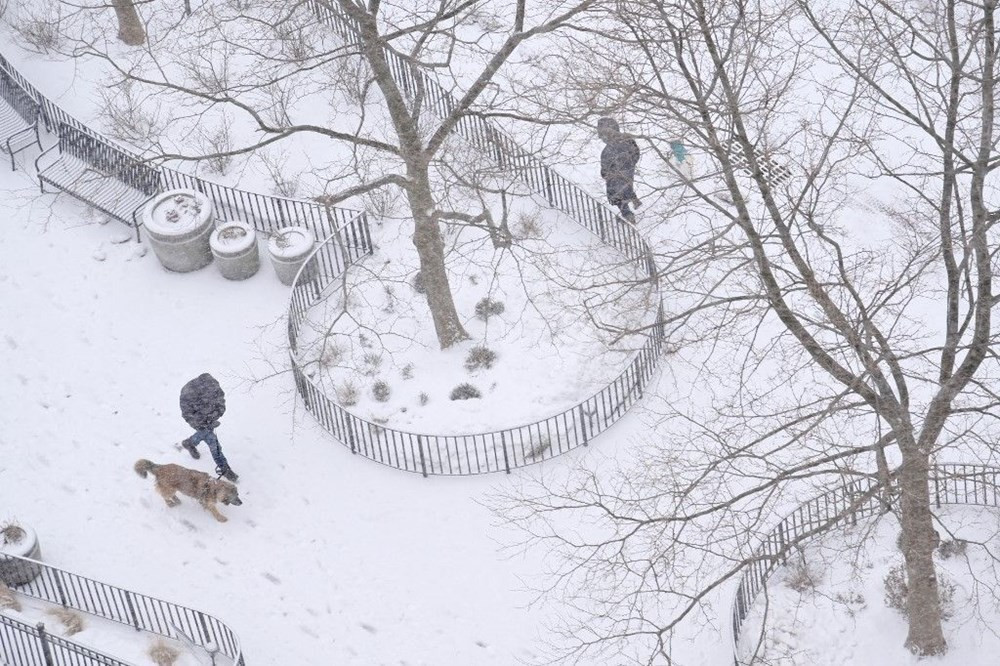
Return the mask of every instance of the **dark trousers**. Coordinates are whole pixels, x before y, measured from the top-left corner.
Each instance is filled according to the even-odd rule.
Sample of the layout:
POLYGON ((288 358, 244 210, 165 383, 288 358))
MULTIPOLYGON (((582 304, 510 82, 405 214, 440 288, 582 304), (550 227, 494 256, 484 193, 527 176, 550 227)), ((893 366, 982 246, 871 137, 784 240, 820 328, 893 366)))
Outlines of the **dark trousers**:
POLYGON ((188 442, 193 446, 197 446, 200 442, 204 441, 207 445, 217 468, 223 472, 229 469, 228 463, 223 453, 217 437, 212 429, 205 429, 203 430, 197 430, 192 436, 188 438, 188 442))

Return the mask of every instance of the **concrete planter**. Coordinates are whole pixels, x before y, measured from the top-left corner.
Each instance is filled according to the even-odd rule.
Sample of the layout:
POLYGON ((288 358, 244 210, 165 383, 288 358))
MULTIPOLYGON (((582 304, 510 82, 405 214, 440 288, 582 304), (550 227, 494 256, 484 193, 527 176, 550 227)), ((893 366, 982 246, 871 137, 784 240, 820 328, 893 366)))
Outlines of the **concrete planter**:
POLYGON ((12 534, 9 526, 0 532, 0 581, 10 587, 26 584, 37 578, 42 568, 32 563, 17 559, 4 557, 6 555, 13 555, 37 560, 41 560, 41 551, 35 531, 28 526, 20 524, 15 525, 21 532, 12 534))
POLYGON ((220 273, 228 280, 244 280, 254 275, 259 269, 260 264, 259 253, 255 230, 248 224, 238 221, 230 221, 219 226, 211 235, 210 242, 211 250, 220 273))
MULTIPOLYGON (((314 248, 315 242, 315 237, 309 229, 302 227, 287 227, 275 233, 269 241, 268 246, 272 264, 281 282, 286 285, 291 286, 297 273, 314 248)), ((302 279, 310 279, 311 275, 304 275, 302 279)))
POLYGON ((211 202, 206 195, 194 190, 170 190, 155 197, 148 202, 143 211, 143 220, 151 246, 164 268, 177 272, 188 272, 199 269, 211 262, 213 257, 209 241, 213 231, 211 202))

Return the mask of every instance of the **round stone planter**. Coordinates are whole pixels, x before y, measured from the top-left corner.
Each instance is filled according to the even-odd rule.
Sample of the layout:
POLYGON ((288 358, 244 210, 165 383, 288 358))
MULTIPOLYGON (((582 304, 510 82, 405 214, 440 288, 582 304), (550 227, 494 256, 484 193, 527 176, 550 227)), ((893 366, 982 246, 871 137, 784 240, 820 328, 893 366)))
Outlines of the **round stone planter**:
MULTIPOLYGON (((276 232, 270 239, 268 243, 269 254, 276 273, 283 284, 291 286, 297 273, 314 248, 315 242, 315 237, 309 229, 302 227, 287 227, 276 232)), ((311 275, 304 275, 302 279, 310 279, 311 275)))
POLYGON ((254 275, 259 269, 260 264, 259 253, 255 230, 248 224, 238 221, 230 221, 219 226, 211 235, 210 242, 211 250, 220 273, 228 280, 244 280, 254 275))
POLYGON ((32 563, 16 559, 4 557, 4 555, 14 555, 37 560, 41 560, 41 552, 36 533, 31 527, 22 524, 6 525, 0 532, 0 581, 10 587, 27 584, 37 577, 41 571, 41 567, 32 563))
POLYGON ((164 268, 177 272, 190 272, 201 268, 211 262, 213 257, 209 241, 213 231, 211 202, 206 195, 194 190, 170 190, 156 196, 147 203, 143 211, 143 221, 153 250, 164 268))

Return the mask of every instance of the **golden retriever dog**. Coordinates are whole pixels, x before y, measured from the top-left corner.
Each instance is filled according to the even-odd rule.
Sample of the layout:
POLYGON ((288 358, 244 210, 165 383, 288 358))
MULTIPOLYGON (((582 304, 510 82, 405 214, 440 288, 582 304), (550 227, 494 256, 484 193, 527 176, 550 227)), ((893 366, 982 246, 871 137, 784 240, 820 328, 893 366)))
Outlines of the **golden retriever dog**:
POLYGON ((226 481, 215 479, 205 473, 174 464, 159 465, 145 459, 140 459, 135 464, 134 468, 137 474, 144 479, 150 471, 156 478, 156 489, 163 498, 168 507, 173 507, 181 503, 176 493, 181 493, 195 499, 220 522, 226 522, 227 518, 219 512, 216 506, 218 502, 228 505, 242 505, 236 486, 226 481))

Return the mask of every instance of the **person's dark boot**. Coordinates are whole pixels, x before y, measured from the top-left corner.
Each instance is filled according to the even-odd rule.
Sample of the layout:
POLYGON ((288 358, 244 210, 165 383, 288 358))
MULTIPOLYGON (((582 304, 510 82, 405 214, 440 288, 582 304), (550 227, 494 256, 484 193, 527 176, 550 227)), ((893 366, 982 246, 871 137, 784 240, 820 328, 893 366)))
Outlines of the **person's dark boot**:
POLYGON ((233 483, 237 483, 239 478, 239 477, 232 469, 227 467, 225 470, 221 470, 217 469, 217 473, 218 473, 224 478, 233 483))
POLYGON ((200 459, 200 454, 197 449, 195 445, 191 443, 189 439, 186 439, 181 442, 181 446, 189 452, 193 459, 200 459))

